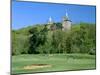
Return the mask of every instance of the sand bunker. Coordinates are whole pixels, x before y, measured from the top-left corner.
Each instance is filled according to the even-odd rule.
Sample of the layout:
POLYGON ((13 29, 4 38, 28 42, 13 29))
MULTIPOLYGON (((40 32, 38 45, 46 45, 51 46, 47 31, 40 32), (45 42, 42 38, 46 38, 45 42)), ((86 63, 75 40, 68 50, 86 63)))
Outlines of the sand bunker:
POLYGON ((34 64, 26 66, 25 65, 24 69, 35 69, 40 68, 51 67, 51 65, 47 64, 34 64))

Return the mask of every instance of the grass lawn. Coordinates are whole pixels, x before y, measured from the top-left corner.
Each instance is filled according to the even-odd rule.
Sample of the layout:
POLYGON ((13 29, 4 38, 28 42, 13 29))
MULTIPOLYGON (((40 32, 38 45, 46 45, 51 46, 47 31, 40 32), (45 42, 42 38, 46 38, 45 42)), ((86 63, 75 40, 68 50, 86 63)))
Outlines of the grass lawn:
POLYGON ((12 56, 12 72, 13 74, 24 73, 30 73, 41 72, 56 71, 63 71, 74 70, 78 70, 91 69, 95 69, 96 67, 95 59, 95 55, 81 54, 49 54, 51 55, 45 54, 46 55, 40 54, 30 54, 32 55, 25 54, 27 55, 22 55, 12 56), (47 67, 28 69, 26 69, 23 67, 32 65, 33 64, 47 64, 52 66, 47 67))

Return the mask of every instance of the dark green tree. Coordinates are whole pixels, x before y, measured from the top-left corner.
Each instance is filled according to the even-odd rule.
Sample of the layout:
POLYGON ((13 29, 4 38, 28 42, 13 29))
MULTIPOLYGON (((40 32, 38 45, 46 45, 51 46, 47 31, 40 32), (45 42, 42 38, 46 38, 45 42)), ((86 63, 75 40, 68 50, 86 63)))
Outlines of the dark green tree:
POLYGON ((42 30, 38 30, 37 27, 34 27, 34 28, 30 30, 30 32, 32 35, 30 38, 30 42, 29 40, 30 44, 30 48, 29 53, 30 54, 36 53, 35 54, 40 52, 37 51, 37 47, 39 47, 39 45, 44 45, 46 41, 47 37, 46 39, 46 34, 48 30, 46 26, 46 24, 42 30))

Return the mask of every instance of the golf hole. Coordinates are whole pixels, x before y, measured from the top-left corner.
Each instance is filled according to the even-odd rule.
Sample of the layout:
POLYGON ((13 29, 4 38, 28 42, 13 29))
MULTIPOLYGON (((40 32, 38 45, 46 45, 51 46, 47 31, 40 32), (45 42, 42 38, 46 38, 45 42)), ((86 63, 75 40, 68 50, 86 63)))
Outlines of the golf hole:
POLYGON ((24 69, 28 69, 26 70, 30 69, 28 70, 32 69, 36 69, 40 68, 51 67, 51 65, 47 64, 31 64, 33 65, 24 66, 24 69))

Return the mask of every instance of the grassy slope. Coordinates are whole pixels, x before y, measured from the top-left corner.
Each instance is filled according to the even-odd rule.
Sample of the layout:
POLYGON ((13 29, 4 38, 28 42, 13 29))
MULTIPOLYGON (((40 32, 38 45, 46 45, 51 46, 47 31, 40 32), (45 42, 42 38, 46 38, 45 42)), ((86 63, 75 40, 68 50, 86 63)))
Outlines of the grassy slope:
POLYGON ((72 70, 77 70, 82 69, 80 70, 85 69, 95 69, 95 57, 94 55, 80 54, 66 54, 68 55, 64 54, 53 54, 53 56, 38 54, 40 55, 36 55, 32 54, 34 55, 23 55, 13 56, 12 59, 12 73, 23 73, 38 72, 42 72, 53 71, 57 71, 72 70), (52 65, 52 67, 42 68, 38 69, 26 70, 23 69, 24 66, 30 65, 32 64, 48 64, 52 65))

